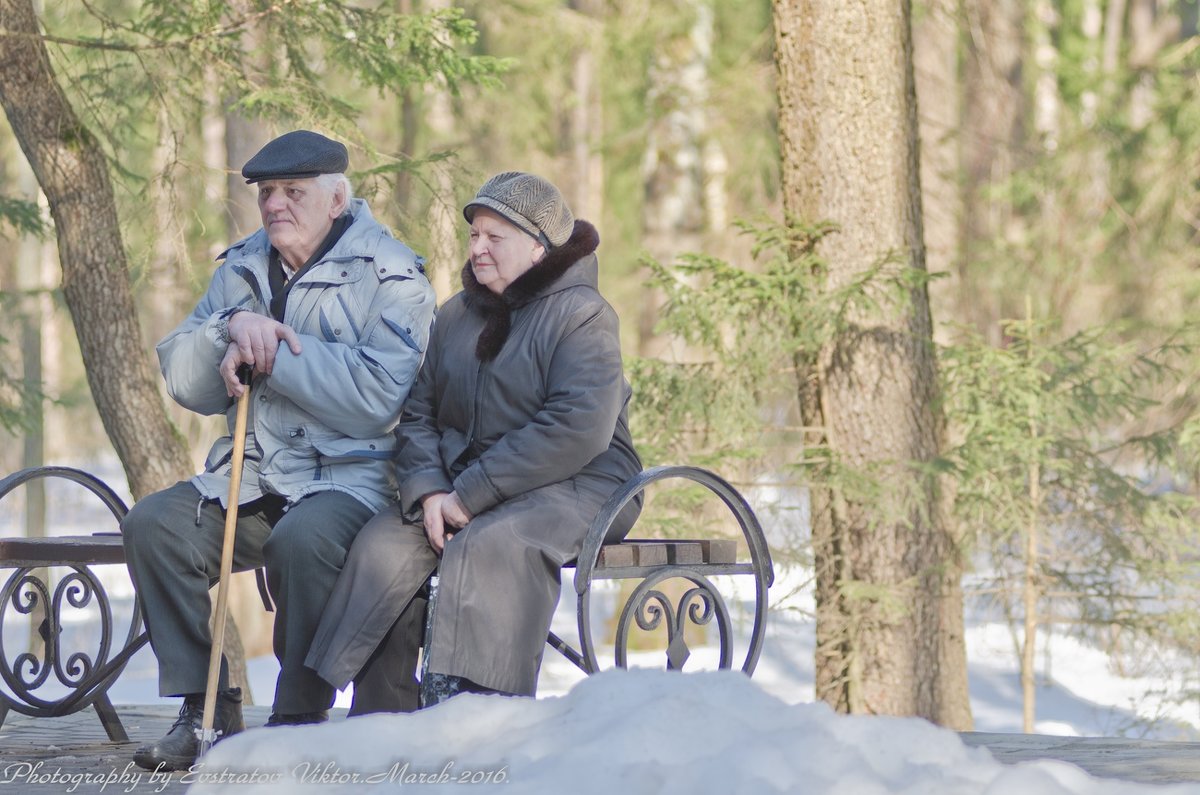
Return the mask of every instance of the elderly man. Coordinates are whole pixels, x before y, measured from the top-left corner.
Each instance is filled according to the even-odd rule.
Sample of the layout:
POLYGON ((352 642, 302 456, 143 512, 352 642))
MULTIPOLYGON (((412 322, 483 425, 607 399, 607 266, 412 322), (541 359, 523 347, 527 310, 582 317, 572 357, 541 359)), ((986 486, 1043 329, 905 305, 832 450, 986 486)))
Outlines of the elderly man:
MULTIPOLYGON (((328 596, 360 527, 396 493, 390 461, 396 443, 392 433, 427 344, 436 302, 419 257, 393 237, 349 191, 347 150, 342 144, 303 129, 272 140, 244 165, 242 175, 257 188, 263 228, 226 250, 206 292, 192 313, 156 347, 169 393, 184 407, 205 415, 224 413, 231 430, 242 385, 235 372, 243 364, 253 366, 252 393, 234 553, 235 571, 265 566, 269 591, 276 606, 273 646, 281 667, 268 726, 323 722, 335 691, 303 663, 328 596)), ((122 524, 128 563, 159 664, 159 693, 185 698, 177 720, 166 737, 136 750, 134 761, 145 768, 186 769, 196 760, 211 646, 209 589, 218 574, 230 478, 232 439, 226 435, 211 448, 203 473, 138 501, 122 524)), ((244 729, 240 690, 230 687, 224 659, 213 725, 219 739, 244 729)))

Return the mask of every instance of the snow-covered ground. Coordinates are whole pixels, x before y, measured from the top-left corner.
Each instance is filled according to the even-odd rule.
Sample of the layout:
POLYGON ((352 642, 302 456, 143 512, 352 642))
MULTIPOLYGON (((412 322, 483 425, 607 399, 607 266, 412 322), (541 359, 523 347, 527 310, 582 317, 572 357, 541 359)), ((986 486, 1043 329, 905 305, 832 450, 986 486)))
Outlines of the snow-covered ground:
MULTIPOLYGON (((844 717, 813 701, 813 628, 802 591, 774 611, 763 657, 752 681, 738 673, 703 671, 682 675, 653 670, 609 671, 587 679, 549 649, 538 700, 467 696, 412 716, 370 716, 316 727, 251 731, 215 746, 196 780, 195 793, 359 792, 371 787, 433 787, 436 792, 471 784, 473 791, 516 793, 810 793, 814 795, 985 793, 989 795, 1127 795, 1150 792, 1199 794, 1200 785, 1154 786, 1095 779, 1067 763, 1049 761, 1003 766, 982 749, 967 748, 956 734, 916 719, 844 717)), ((1183 676, 1127 678, 1116 675, 1105 655, 1065 637, 1052 636, 1041 652, 1037 732, 1048 734, 1182 739, 1194 736, 1196 711, 1171 700, 1187 682, 1183 676)), ((1021 702, 1015 656, 1007 627, 977 623, 968 632, 972 706, 979 731, 1021 731, 1021 702)), ((276 669, 271 658, 258 658, 250 666, 259 700, 269 698, 276 669)), ((712 649, 699 649, 692 663, 712 667, 712 649)), ((561 606, 558 629, 570 626, 573 605, 561 606)), ((773 593, 784 594, 796 579, 784 573, 773 593)), ((658 653, 634 660, 655 665, 658 653)), ((143 688, 134 700, 149 701, 143 688)))
POLYGON ((656 671, 608 671, 578 684, 565 696, 533 700, 467 695, 412 716, 370 716, 313 727, 249 731, 213 747, 190 793, 362 792, 374 788, 412 787, 418 791, 457 791, 464 785, 482 792, 664 795, 800 793, 815 795, 874 795, 893 792, 929 795, 1130 795, 1149 791, 1196 795, 1200 787, 1180 785, 1164 788, 1096 779, 1063 762, 1040 762, 1004 767, 985 750, 968 748, 956 734, 917 719, 840 717, 822 704, 787 704, 736 672, 681 674, 656 671))

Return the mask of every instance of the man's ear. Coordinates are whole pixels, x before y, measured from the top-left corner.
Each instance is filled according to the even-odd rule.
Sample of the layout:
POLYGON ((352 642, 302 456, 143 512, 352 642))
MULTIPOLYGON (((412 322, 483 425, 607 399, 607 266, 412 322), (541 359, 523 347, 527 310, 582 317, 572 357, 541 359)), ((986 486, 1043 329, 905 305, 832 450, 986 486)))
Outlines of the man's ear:
POLYGON ((330 218, 335 219, 341 215, 345 210, 348 204, 347 197, 346 185, 344 181, 339 181, 335 190, 333 200, 330 211, 330 218))
POLYGON ((543 244, 539 242, 534 244, 532 252, 532 263, 535 265, 539 263, 546 255, 546 250, 543 244))

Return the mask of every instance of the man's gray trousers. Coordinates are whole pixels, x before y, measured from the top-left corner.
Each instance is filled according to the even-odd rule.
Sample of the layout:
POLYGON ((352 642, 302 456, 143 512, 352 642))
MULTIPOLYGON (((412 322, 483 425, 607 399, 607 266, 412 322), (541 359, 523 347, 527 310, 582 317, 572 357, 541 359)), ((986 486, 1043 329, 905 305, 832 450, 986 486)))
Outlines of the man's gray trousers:
MULTIPOLYGON (((304 497, 283 513, 281 502, 267 498, 248 503, 239 510, 233 564, 234 572, 265 566, 269 592, 276 606, 273 646, 281 667, 272 711, 284 714, 314 712, 331 707, 335 689, 303 664, 329 594, 344 564, 353 539, 374 512, 345 492, 325 491, 304 497)), ((159 693, 165 697, 205 691, 211 646, 209 588, 218 578, 226 512, 217 502, 203 500, 193 485, 182 482, 137 501, 121 525, 129 569, 159 663, 159 693)), ((220 688, 228 688, 226 664, 222 659, 220 688)))

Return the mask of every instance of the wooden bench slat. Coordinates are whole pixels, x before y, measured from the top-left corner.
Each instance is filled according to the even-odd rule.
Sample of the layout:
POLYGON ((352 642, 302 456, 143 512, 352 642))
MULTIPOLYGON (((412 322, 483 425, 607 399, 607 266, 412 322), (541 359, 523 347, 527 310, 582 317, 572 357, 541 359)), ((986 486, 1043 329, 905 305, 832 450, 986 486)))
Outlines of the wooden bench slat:
POLYGON ((613 544, 600 547, 597 568, 610 568, 634 566, 634 549, 631 545, 619 544, 613 544))
POLYGON ((639 543, 633 545, 635 565, 642 566, 658 566, 666 564, 669 556, 665 545, 658 543, 639 543))
POLYGON ((703 550, 700 543, 691 541, 671 543, 667 545, 667 562, 676 565, 698 565, 704 563, 703 550))
MULTIPOLYGON (((59 536, 40 538, 10 537, 0 539, 0 565, 49 565, 53 563, 118 564, 126 562, 120 534, 98 534, 83 536, 59 536)), ((611 568, 637 566, 725 564, 736 563, 737 541, 730 539, 712 539, 665 541, 641 539, 629 539, 621 543, 601 547, 598 568, 611 568)))
POLYGON ((647 539, 627 539, 621 543, 604 545, 600 548, 597 569, 606 569, 639 566, 645 567, 667 565, 699 565, 714 564, 723 565, 736 563, 737 541, 732 539, 687 539, 670 541, 647 539))
POLYGON ((705 562, 712 564, 731 564, 736 563, 737 549, 737 540, 730 539, 710 540, 700 541, 705 562))
POLYGON ((82 536, 58 536, 37 538, 15 537, 0 538, 0 566, 10 567, 21 566, 45 566, 57 564, 120 564, 126 561, 120 534, 98 534, 82 536))

